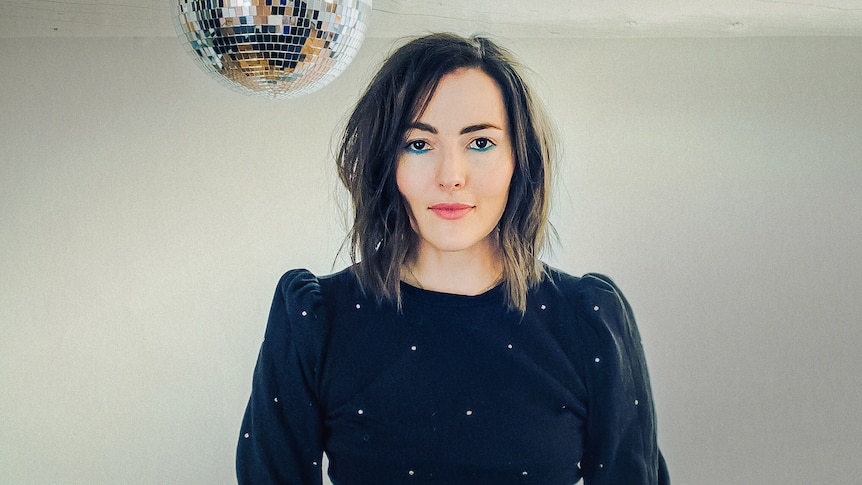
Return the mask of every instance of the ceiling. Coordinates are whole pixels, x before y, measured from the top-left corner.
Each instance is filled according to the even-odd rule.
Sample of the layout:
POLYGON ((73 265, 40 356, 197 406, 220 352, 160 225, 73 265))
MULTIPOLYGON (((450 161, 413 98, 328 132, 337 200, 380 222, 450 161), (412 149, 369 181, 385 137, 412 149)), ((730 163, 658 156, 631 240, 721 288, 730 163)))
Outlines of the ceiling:
MULTIPOLYGON (((367 36, 393 38, 433 31, 450 31, 465 34, 482 32, 505 37, 568 37, 599 38, 764 36, 862 36, 862 0, 540 0, 375 0, 367 36)), ((47 37, 163 37, 175 35, 171 19, 173 0, 0 0, 0 38, 47 37)))

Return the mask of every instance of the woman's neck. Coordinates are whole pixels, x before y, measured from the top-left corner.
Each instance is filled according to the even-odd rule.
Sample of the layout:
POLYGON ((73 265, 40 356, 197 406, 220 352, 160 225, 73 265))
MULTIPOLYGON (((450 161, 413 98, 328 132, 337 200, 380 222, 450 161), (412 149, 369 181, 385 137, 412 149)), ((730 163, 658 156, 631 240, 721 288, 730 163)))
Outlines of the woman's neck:
POLYGON ((476 295, 484 293, 498 284, 502 277, 502 263, 497 248, 482 247, 467 251, 451 252, 429 250, 421 247, 414 263, 405 265, 401 273, 402 280, 409 284, 423 289, 451 294, 476 295))

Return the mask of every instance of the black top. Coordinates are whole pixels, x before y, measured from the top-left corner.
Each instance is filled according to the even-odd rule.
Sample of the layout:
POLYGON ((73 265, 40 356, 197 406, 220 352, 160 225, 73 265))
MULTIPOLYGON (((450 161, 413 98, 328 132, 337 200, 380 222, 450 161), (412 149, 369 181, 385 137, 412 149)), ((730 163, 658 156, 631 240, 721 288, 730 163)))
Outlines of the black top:
POLYGON ((240 432, 237 451, 237 474, 239 483, 321 484, 321 453, 330 457, 329 475, 335 485, 421 483, 571 485, 583 476, 587 485, 669 484, 667 470, 656 443, 656 420, 645 360, 631 308, 615 285, 605 276, 588 274, 580 279, 549 268, 546 279, 528 294, 526 314, 507 310, 503 285, 475 297, 440 293, 402 284, 403 311, 364 295, 350 270, 319 278, 304 269, 285 273, 278 285, 254 374, 251 395, 240 432))

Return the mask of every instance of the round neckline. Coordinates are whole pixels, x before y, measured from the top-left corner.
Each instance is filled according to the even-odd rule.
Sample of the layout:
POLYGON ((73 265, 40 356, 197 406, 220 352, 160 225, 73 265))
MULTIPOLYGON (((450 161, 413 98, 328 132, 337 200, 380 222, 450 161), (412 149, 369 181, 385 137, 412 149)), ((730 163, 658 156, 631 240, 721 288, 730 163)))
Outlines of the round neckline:
POLYGON ((402 280, 400 283, 401 287, 402 297, 421 304, 439 305, 451 307, 461 307, 481 305, 485 305, 489 303, 500 304, 504 302, 504 282, 502 281, 482 293, 475 295, 468 295, 442 292, 420 288, 402 280))

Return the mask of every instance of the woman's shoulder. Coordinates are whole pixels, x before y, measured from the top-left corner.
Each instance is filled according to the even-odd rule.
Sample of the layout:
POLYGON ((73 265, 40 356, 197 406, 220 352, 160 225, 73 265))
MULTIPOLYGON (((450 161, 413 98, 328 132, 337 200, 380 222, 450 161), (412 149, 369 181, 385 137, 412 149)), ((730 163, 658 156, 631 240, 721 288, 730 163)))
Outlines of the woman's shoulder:
POLYGON ((341 282, 354 279, 351 266, 338 271, 323 275, 317 275, 313 272, 305 268, 294 268, 286 271, 280 278, 280 285, 290 286, 293 289, 299 289, 310 286, 318 286, 322 283, 337 282, 341 282))
POLYGON ((323 324, 329 322, 330 308, 333 296, 345 291, 355 280, 348 269, 322 276, 318 276, 308 269, 296 268, 285 272, 278 281, 270 312, 265 338, 272 345, 285 345, 289 342, 306 359, 313 361, 319 357, 326 334, 330 331, 330 326, 323 324))
POLYGON ((301 316, 307 316, 311 311, 316 310, 323 304, 326 295, 341 294, 354 290, 358 282, 349 267, 333 273, 320 276, 305 268, 297 268, 286 271, 281 277, 277 285, 277 289, 288 309, 306 313, 301 316))
POLYGON ((630 334, 635 324, 634 318, 629 304, 622 292, 616 284, 610 277, 600 273, 587 273, 582 276, 575 276, 547 265, 546 270, 546 277, 543 285, 550 288, 570 304, 575 306, 581 315, 587 315, 586 320, 594 326, 604 327, 615 333, 620 332, 630 334))
POLYGON ((621 293, 618 287, 609 276, 599 273, 588 272, 582 276, 576 276, 562 270, 546 265, 545 268, 545 276, 543 283, 564 292, 575 292, 579 294, 606 293, 615 295, 621 293))

